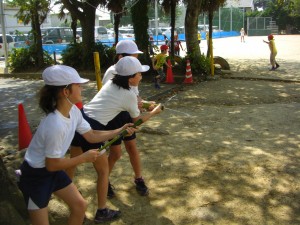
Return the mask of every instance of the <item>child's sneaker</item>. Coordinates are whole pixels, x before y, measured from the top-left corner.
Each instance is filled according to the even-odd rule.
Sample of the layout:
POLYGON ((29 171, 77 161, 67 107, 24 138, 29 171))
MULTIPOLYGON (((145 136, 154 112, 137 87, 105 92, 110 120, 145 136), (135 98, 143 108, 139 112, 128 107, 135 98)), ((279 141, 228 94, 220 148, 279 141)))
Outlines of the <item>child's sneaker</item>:
POLYGON ((138 193, 142 196, 147 196, 149 194, 149 190, 147 186, 146 186, 143 178, 142 177, 140 178, 136 178, 134 182, 135 182, 136 186, 136 189, 138 193))
POLYGON ((110 198, 111 198, 115 197, 114 189, 115 189, 113 185, 109 184, 111 183, 109 181, 108 188, 107 197, 110 198))
POLYGON ((274 71, 275 69, 275 67, 273 67, 268 71, 274 71))
POLYGON ((104 209, 98 209, 95 216, 94 221, 96 223, 101 223, 114 220, 120 217, 121 213, 121 211, 117 210, 113 210, 106 208, 104 209))
POLYGON ((275 69, 279 68, 280 66, 277 62, 276 65, 275 69))

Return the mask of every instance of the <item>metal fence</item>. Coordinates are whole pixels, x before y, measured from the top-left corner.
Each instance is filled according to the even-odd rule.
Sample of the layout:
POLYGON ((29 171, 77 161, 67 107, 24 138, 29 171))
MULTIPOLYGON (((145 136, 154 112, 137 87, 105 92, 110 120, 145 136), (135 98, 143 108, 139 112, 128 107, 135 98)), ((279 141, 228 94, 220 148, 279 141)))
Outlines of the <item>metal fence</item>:
POLYGON ((271 17, 247 17, 247 27, 248 35, 251 36, 262 36, 272 34, 270 33, 277 34, 278 32, 278 28, 274 20, 273 22, 271 17))
MULTIPOLYGON (((230 32, 234 31, 238 32, 243 28, 245 27, 244 23, 245 19, 245 9, 241 8, 236 8, 232 7, 230 8, 220 8, 215 13, 214 11, 213 23, 212 25, 217 27, 221 31, 226 31, 230 32)), ((199 24, 208 24, 208 18, 206 14, 199 17, 199 24)))

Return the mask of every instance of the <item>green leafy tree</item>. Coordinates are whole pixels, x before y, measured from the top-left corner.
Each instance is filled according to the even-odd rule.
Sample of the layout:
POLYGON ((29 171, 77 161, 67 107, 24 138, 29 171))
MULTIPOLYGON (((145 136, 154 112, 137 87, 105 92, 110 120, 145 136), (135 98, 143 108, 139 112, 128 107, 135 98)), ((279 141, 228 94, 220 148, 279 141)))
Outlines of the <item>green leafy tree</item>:
POLYGON ((88 0, 84 1, 70 0, 61 0, 64 6, 71 14, 71 18, 77 18, 80 22, 82 29, 82 69, 85 69, 89 67, 89 63, 93 58, 93 50, 95 46, 94 31, 96 14, 96 10, 99 5, 106 6, 106 0, 88 0))
POLYGON ((255 10, 258 10, 260 8, 265 9, 266 8, 268 3, 270 0, 254 0, 254 6, 255 10))
POLYGON ((290 0, 273 0, 269 2, 265 11, 264 10, 263 16, 271 16, 276 22, 280 30, 285 30, 287 25, 292 23, 290 15, 291 15, 294 9, 294 2, 290 0))
POLYGON ((293 1, 294 3, 294 10, 293 14, 296 15, 298 15, 299 17, 300 13, 300 0, 295 0, 293 1))
POLYGON ((252 17, 260 16, 267 17, 272 17, 273 20, 275 20, 279 28, 279 30, 286 30, 287 32, 298 33, 299 33, 300 29, 300 0, 262 0, 260 1, 256 1, 254 4, 260 7, 263 7, 263 11, 257 11, 249 12, 248 11, 247 16, 252 17))
POLYGON ((293 14, 294 10, 294 1, 290 0, 273 0, 268 3, 267 7, 264 11, 262 15, 263 16, 269 16, 273 18, 276 22, 278 26, 279 30, 285 30, 289 24, 293 24, 293 21, 291 15, 293 14))
POLYGON ((294 7, 292 13, 290 14, 292 26, 293 26, 292 31, 292 33, 299 33, 300 31, 300 0, 296 0, 292 1, 294 2, 294 7))
POLYGON ((50 4, 51 0, 30 0, 26 1, 22 0, 8 0, 7 3, 11 6, 15 7, 19 7, 19 10, 16 16, 19 20, 22 20, 25 25, 31 23, 33 39, 31 48, 33 49, 34 55, 33 55, 35 63, 35 66, 40 68, 44 66, 43 52, 41 31, 40 27, 46 18, 49 11, 50 4))

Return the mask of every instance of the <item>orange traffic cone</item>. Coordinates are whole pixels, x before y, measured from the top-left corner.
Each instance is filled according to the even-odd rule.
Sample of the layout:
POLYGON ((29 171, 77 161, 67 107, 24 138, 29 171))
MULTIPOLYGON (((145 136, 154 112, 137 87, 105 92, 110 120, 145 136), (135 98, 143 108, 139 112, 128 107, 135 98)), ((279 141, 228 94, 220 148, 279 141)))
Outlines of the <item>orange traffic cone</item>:
POLYGON ((79 109, 81 110, 83 107, 83 106, 82 102, 79 102, 75 104, 78 108, 79 109))
POLYGON ((28 122, 26 117, 24 109, 22 104, 20 104, 18 105, 19 127, 18 133, 19 137, 19 151, 28 147, 32 138, 32 133, 28 122))
POLYGON ((185 78, 184 83, 189 84, 193 83, 192 73, 191 70, 190 62, 187 58, 186 73, 186 74, 185 78))
POLYGON ((166 83, 174 83, 174 80, 172 70, 172 65, 170 59, 168 61, 169 68, 168 66, 167 70, 166 83))

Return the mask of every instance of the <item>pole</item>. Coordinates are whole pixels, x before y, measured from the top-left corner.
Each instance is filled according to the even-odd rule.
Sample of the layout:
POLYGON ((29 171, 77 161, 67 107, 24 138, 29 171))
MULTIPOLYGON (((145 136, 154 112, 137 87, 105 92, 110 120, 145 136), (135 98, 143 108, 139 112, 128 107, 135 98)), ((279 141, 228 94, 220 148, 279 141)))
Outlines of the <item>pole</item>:
POLYGON ((213 49, 213 42, 212 38, 209 39, 210 43, 210 53, 211 61, 210 59, 211 63, 211 76, 214 77, 214 64, 213 49))
POLYGON ((221 30, 221 7, 219 7, 219 33, 221 30))
POLYGON ((159 0, 155 0, 155 32, 157 43, 158 46, 158 16, 157 5, 157 1, 159 0))
POLYGON ((56 65, 57 64, 56 57, 56 52, 54 50, 53 54, 54 64, 56 65))
POLYGON ((5 62, 4 73, 8 73, 8 49, 6 35, 5 22, 4 13, 3 4, 3 0, 0 0, 0 11, 1 9, 0 14, 1 18, 2 32, 2 36, 4 48, 5 58, 5 62))
POLYGON ((100 65, 99 52, 94 52, 94 61, 95 69, 95 73, 97 85, 98 92, 100 90, 102 86, 101 77, 100 65))
POLYGON ((230 8, 230 31, 232 31, 232 5, 230 8))
MULTIPOLYGON (((245 28, 244 23, 245 25, 244 20, 244 13, 245 9, 243 7, 243 26, 241 27, 245 28)), ((247 32, 248 32, 248 31, 247 30, 247 32)))

